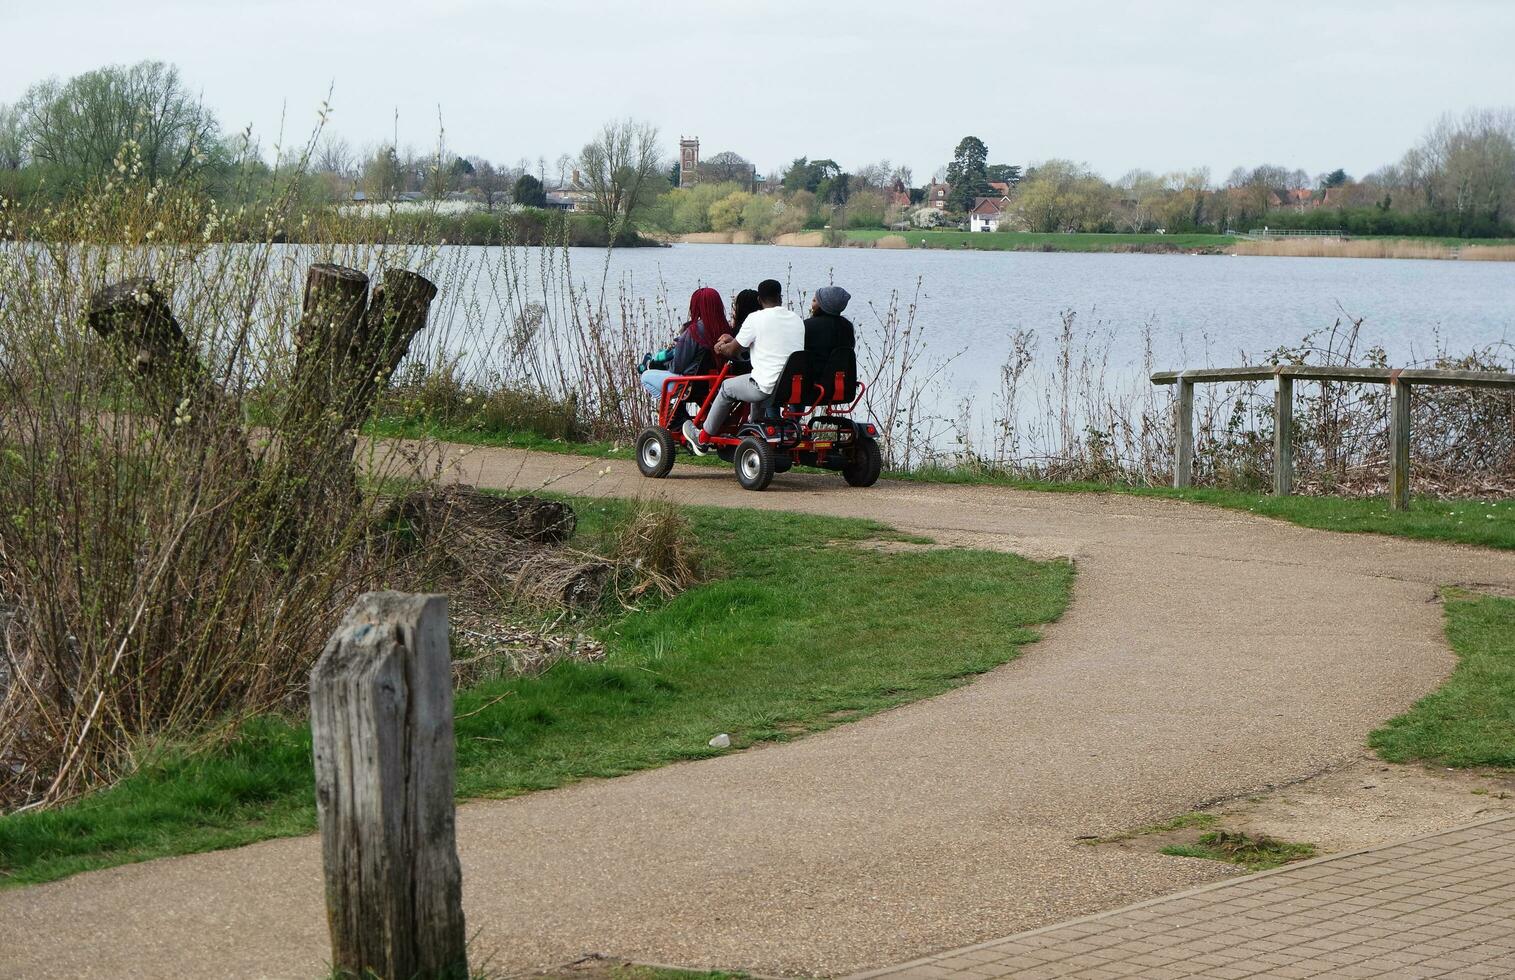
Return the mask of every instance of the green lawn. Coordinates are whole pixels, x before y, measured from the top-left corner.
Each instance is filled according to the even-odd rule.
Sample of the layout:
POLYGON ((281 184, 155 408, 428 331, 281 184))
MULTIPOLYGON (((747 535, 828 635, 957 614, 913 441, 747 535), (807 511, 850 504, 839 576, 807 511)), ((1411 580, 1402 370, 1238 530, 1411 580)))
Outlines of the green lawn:
MULTIPOLYGON (((1073 573, 1067 564, 1034 562, 1003 554, 955 549, 886 553, 857 545, 869 539, 899 537, 873 522, 693 507, 687 513, 719 576, 673 600, 604 618, 597 630, 609 650, 604 664, 561 662, 540 676, 481 683, 457 696, 458 788, 460 797, 509 796, 590 777, 610 777, 674 761, 719 755, 706 744, 715 733, 730 733, 734 750, 765 740, 785 740, 944 691, 1010 659, 1064 608, 1073 573)), ((52 880, 88 869, 308 832, 314 828, 309 732, 303 723, 265 717, 223 748, 191 757, 168 753, 117 785, 57 811, 0 816, 0 886, 52 880)), ((580 545, 594 546, 630 505, 604 501, 580 501, 580 545)))
POLYGON ((1422 762, 1451 767, 1492 766, 1515 769, 1515 600, 1448 589, 1446 597, 1447 636, 1460 660, 1451 677, 1440 689, 1419 701, 1412 709, 1371 734, 1369 745, 1390 762, 1422 762))
POLYGON ((965 232, 953 230, 913 230, 909 231, 853 230, 844 232, 850 241, 871 242, 886 236, 904 236, 911 248, 967 248, 983 250, 1068 251, 1082 252, 1123 251, 1146 247, 1183 251, 1226 248, 1238 241, 1234 236, 1214 234, 1178 234, 1168 235, 1146 234, 979 232, 965 232))

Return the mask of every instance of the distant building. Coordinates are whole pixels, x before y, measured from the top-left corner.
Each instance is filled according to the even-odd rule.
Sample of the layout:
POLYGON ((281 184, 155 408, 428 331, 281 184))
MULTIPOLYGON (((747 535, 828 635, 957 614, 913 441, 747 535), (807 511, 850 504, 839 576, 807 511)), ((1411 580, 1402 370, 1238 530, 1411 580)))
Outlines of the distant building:
POLYGON ((690 187, 698 182, 699 152, 699 138, 688 139, 680 137, 679 187, 690 187))
POLYGON ((924 201, 922 202, 925 206, 944 210, 948 210, 948 202, 951 192, 951 185, 947 183, 934 181, 927 186, 924 201))
POLYGON ((974 208, 969 212, 970 232, 996 232, 1003 218, 1006 201, 1003 197, 992 196, 976 198, 974 208))
POLYGON ((895 178, 889 192, 889 203, 898 208, 905 209, 911 206, 910 192, 901 179, 895 178))
POLYGON ((715 161, 701 161, 699 138, 680 138, 679 187, 690 187, 700 183, 712 183, 733 182, 740 184, 744 190, 751 192, 757 189, 758 179, 754 165, 739 158, 729 161, 719 160, 727 154, 717 154, 715 161))

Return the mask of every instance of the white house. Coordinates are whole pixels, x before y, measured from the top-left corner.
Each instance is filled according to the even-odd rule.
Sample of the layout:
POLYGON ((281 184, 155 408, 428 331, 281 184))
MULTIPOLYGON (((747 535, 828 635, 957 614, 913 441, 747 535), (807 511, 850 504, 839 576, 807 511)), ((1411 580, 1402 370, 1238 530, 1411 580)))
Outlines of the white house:
POLYGON ((969 213, 970 231, 975 232, 992 232, 997 231, 1003 216, 1005 202, 1003 198, 997 197, 984 197, 977 200, 974 207, 969 213))

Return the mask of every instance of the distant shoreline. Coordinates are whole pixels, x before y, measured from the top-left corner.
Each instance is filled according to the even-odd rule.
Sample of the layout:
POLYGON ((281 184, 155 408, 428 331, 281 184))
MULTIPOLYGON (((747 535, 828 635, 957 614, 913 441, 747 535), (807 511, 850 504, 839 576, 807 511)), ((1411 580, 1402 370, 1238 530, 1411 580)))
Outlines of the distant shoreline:
POLYGON ((893 231, 871 230, 816 230, 780 235, 768 243, 739 230, 727 232, 706 232, 671 237, 670 242, 684 244, 781 245, 795 247, 922 249, 973 251, 1091 252, 1141 254, 1242 255, 1297 257, 1399 258, 1450 260, 1515 261, 1515 240, 1474 241, 1433 238, 1318 238, 1302 237, 1257 239, 1217 234, 1147 234, 972 232, 932 230, 893 231))

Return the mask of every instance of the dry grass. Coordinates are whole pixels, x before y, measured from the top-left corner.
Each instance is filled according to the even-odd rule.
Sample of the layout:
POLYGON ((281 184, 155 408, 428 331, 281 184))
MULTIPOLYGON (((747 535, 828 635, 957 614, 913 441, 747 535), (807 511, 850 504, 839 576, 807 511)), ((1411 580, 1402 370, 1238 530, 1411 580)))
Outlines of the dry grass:
POLYGON ((1370 239, 1291 238, 1287 239, 1237 242, 1233 247, 1234 254, 1242 255, 1304 257, 1434 259, 1455 259, 1459 257, 1456 249, 1442 244, 1407 240, 1370 239))
POLYGON ((825 234, 821 231, 805 231, 781 234, 774 237, 772 244, 786 246, 809 247, 820 247, 825 245, 825 234))
POLYGON ((873 247, 883 249, 907 249, 909 246, 907 239, 901 235, 886 235, 879 238, 874 241, 873 247))
POLYGON ((1462 248, 1458 255, 1458 259, 1477 261, 1515 261, 1515 245, 1473 245, 1462 248))
MULTIPOLYGON (((226 731, 248 715, 298 702, 310 664, 345 605, 359 592, 384 584, 395 566, 386 535, 376 532, 377 500, 356 490, 354 467, 339 456, 349 439, 331 441, 327 417, 344 409, 352 390, 320 392, 293 383, 304 262, 271 242, 297 194, 271 202, 258 217, 270 241, 231 245, 220 236, 229 217, 196 193, 149 186, 136 177, 135 161, 124 151, 117 177, 97 191, 16 227, 17 242, 0 250, 0 511, 0 594, 13 597, 16 610, 0 651, 7 679, 0 693, 0 806, 53 804, 130 771, 159 741, 226 731), (89 298, 105 285, 151 276, 185 332, 185 353, 152 353, 99 337, 86 321, 89 298), (150 368, 161 355, 184 382, 182 400, 163 402, 150 368), (246 418, 261 413, 271 438, 249 441, 246 418), (332 451, 308 454, 298 447, 318 445, 332 451), (313 398, 327 409, 307 413, 313 398)), ((329 248, 314 256, 368 269, 427 264, 424 249, 329 248)))

